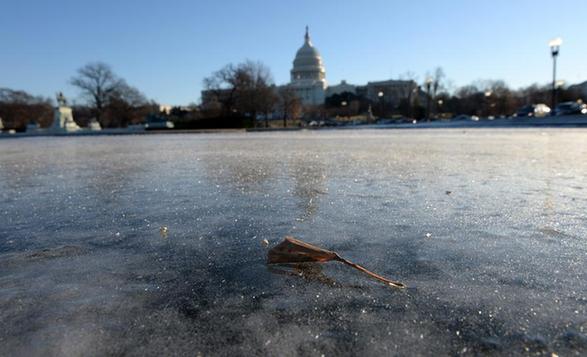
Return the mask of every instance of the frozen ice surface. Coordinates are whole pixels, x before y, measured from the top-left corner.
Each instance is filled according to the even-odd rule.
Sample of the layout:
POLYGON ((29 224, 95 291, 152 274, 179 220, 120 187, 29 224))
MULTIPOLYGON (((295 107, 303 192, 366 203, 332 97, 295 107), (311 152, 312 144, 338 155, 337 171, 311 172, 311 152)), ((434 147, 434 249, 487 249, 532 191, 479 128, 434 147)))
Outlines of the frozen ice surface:
POLYGON ((0 142, 0 355, 23 356, 162 355, 287 355, 332 356, 526 354, 585 355, 587 348, 587 131, 558 129, 454 130, 339 131, 7 139, 0 142), (406 283, 409 289, 394 290, 339 263, 306 266, 298 270, 266 266, 265 238, 273 247, 288 234, 337 252, 375 272, 406 283))

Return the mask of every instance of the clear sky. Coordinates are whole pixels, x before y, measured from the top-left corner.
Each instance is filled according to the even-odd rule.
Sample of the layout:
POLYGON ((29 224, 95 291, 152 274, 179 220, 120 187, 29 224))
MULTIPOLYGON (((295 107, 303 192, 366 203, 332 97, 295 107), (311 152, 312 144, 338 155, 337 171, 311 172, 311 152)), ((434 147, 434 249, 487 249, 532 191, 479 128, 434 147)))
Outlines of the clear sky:
POLYGON ((295 52, 303 43, 304 27, 309 24, 313 42, 322 54, 328 82, 334 84, 343 79, 358 84, 397 77, 408 71, 415 72, 421 82, 429 71, 440 65, 456 87, 480 79, 502 79, 515 88, 536 82, 545 83, 550 80, 552 64, 547 41, 560 35, 564 41, 559 59, 559 74, 568 84, 587 80, 587 3, 583 0, 498 0, 486 1, 464 0, 371 0, 209 0, 164 1, 132 0, 1 0, 0 5, 0 86, 24 90, 37 95, 52 96, 60 90, 74 100, 79 93, 68 82, 78 68, 89 62, 102 61, 111 65, 115 72, 148 96, 164 104, 181 105, 199 101, 203 78, 228 63, 247 59, 260 60, 270 67, 277 84, 287 83, 295 52))

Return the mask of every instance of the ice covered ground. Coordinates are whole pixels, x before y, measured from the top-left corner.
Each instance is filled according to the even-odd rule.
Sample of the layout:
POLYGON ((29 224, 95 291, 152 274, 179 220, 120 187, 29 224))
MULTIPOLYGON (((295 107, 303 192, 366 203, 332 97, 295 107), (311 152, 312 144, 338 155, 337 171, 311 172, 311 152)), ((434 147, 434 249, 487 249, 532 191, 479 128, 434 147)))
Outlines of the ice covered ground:
POLYGON ((558 129, 474 130, 376 130, 53 138, 27 138, 0 141, 0 355, 25 356, 159 355, 345 355, 532 354, 585 355, 587 346, 587 131, 558 129), (393 290, 339 263, 291 269, 267 267, 263 238, 275 246, 287 233, 334 251, 376 272, 408 284, 407 290, 393 290))

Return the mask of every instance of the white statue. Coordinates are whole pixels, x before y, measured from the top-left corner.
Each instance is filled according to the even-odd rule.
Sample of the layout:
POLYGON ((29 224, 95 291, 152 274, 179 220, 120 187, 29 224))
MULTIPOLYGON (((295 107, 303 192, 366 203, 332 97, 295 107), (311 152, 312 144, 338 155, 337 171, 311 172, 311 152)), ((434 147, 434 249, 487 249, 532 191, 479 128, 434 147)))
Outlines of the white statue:
POLYGON ((67 101, 65 97, 61 91, 56 96, 57 101, 58 105, 55 109, 54 114, 54 119, 52 127, 54 131, 63 131, 67 132, 76 131, 81 129, 75 122, 73 119, 72 109, 67 106, 67 101))
POLYGON ((67 101, 65 97, 62 92, 60 92, 56 95, 58 106, 61 107, 66 107, 67 105, 67 101))

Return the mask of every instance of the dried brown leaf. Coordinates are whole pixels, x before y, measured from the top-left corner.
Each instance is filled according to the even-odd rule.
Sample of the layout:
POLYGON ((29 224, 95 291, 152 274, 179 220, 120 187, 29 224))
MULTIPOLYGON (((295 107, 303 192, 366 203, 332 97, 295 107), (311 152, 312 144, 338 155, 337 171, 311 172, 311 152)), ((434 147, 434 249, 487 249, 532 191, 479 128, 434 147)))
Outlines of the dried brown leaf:
POLYGON ((331 261, 338 261, 348 265, 372 277, 385 283, 390 286, 401 288, 406 286, 399 282, 391 280, 370 271, 359 265, 349 261, 341 257, 335 252, 327 250, 321 248, 294 238, 290 236, 286 236, 283 242, 271 249, 268 253, 268 264, 286 264, 295 263, 314 262, 321 263, 331 261))

